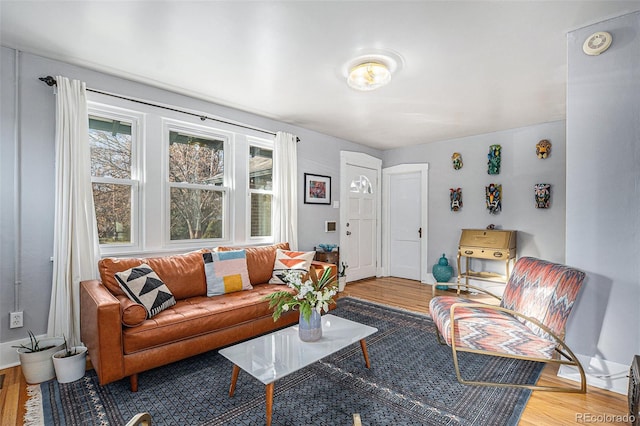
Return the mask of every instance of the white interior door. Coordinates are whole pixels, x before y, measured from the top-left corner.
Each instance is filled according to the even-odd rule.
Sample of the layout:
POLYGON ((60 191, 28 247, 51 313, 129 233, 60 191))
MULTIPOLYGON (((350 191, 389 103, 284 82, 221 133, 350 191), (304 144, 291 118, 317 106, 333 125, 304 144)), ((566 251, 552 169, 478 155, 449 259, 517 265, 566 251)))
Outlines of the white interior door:
POLYGON ((376 171, 371 169, 348 164, 347 171, 349 186, 347 210, 348 214, 345 226, 348 243, 347 257, 349 266, 348 275, 350 281, 375 276, 376 274, 376 249, 377 245, 376 232, 376 208, 375 204, 377 180, 376 171))
POLYGON ((381 191, 381 160, 362 153, 346 152, 341 152, 341 218, 340 233, 341 261, 345 261, 348 265, 347 274, 347 282, 379 275, 379 269, 381 253, 380 221, 381 191))
POLYGON ((389 167, 382 170, 382 244, 380 276, 394 276, 412 279, 418 279, 424 283, 429 282, 428 243, 428 163, 413 163, 389 167))
POLYGON ((390 251, 389 272, 391 276, 416 280, 421 280, 421 238, 422 234, 421 215, 422 196, 421 191, 421 174, 417 172, 402 174, 394 174, 390 176, 389 192, 390 232, 390 251))

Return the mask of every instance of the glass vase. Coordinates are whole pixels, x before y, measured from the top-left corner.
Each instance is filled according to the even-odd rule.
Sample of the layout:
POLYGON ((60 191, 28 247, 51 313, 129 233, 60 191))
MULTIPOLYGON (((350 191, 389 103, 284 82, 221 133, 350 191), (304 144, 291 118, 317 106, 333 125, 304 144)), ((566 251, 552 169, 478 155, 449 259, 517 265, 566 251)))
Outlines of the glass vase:
POLYGON ((314 309, 313 309, 310 316, 308 321, 305 319, 303 314, 301 312, 299 319, 299 337, 301 341, 308 342, 313 342, 318 340, 322 337, 321 314, 314 309))

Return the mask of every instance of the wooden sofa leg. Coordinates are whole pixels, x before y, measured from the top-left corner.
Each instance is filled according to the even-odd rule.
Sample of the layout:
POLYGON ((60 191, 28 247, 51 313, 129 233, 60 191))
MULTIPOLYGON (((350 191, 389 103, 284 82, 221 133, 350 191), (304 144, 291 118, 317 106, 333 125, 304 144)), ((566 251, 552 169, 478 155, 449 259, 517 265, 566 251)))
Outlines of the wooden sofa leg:
POLYGON ((130 390, 133 392, 137 392, 138 390, 138 374, 136 373, 137 374, 132 374, 130 377, 130 390))

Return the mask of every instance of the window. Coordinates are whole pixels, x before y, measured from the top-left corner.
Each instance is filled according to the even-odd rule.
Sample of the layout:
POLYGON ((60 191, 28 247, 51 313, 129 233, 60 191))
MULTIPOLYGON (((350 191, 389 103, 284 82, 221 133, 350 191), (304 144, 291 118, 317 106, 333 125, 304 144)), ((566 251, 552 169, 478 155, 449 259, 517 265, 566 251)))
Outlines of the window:
POLYGON ((137 181, 135 180, 134 159, 134 120, 126 120, 95 115, 89 115, 89 134, 92 182, 99 241, 103 245, 130 245, 135 244, 136 240, 134 233, 135 229, 137 181))
POLYGON ((224 236, 223 218, 226 188, 224 175, 224 140, 175 131, 169 131, 169 140, 170 235, 170 240, 220 239, 224 236))
POLYGON ((264 133, 243 128, 241 134, 236 126, 187 116, 181 113, 99 94, 91 93, 89 105, 89 128, 92 179, 102 256, 155 256, 163 253, 178 252, 225 245, 268 244, 272 242, 272 206, 275 195, 273 188, 273 139, 264 138, 264 133))
POLYGON ((249 147, 249 176, 248 180, 249 184, 250 208, 250 236, 251 238, 272 236, 272 211, 273 189, 273 149, 251 145, 249 147))

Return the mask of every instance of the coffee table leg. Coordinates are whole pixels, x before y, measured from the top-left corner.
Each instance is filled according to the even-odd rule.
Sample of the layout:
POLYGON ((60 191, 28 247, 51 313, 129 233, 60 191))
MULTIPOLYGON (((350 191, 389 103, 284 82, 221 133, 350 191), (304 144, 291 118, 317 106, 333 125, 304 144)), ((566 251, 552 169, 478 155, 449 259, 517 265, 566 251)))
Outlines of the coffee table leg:
POLYGON ((274 383, 273 382, 266 385, 266 424, 267 426, 271 426, 272 413, 273 403, 274 383))
POLYGON ((366 343, 364 339, 361 339, 360 342, 365 361, 365 364, 367 368, 370 368, 370 363, 367 350, 366 343))
POLYGON ((238 376, 239 375, 240 367, 234 364, 233 366, 231 383, 229 391, 229 396, 232 397, 234 393, 238 376))

